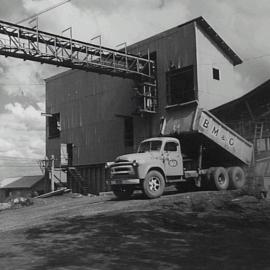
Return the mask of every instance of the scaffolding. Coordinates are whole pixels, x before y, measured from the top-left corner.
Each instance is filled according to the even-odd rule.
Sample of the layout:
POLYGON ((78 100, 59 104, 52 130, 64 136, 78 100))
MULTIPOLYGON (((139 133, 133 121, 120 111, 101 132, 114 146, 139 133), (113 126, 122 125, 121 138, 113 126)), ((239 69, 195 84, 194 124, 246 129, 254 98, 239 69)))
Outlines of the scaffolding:
POLYGON ((137 106, 137 113, 142 114, 152 114, 156 113, 156 112, 158 105, 158 100, 156 84, 153 84, 146 82, 143 83, 138 85, 139 86, 135 88, 135 95, 137 106))

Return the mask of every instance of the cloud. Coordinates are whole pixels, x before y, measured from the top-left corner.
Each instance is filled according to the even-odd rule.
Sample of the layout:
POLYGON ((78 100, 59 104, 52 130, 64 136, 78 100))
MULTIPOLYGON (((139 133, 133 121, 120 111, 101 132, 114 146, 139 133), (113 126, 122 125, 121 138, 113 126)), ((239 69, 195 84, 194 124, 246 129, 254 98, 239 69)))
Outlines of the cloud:
POLYGON ((26 96, 36 101, 44 100, 45 94, 45 85, 44 78, 48 77, 56 73, 62 69, 59 70, 55 67, 48 66, 44 66, 36 62, 24 61, 9 57, 10 58, 5 58, 1 57, 0 68, 0 88, 4 91, 9 95, 14 97, 19 96, 26 96))
POLYGON ((23 7, 22 5, 22 1, 20 0, 14 0, 10 1, 4 0, 0 0, 0 4, 1 8, 0 11, 0 15, 2 20, 6 20, 11 22, 15 22, 22 19, 23 18, 27 17, 29 14, 23 7))
MULTIPOLYGON (((14 103, 16 104, 8 104, 5 106, 6 110, 10 113, 16 118, 18 122, 23 123, 28 130, 36 129, 37 130, 44 130, 44 117, 41 116, 41 111, 37 110, 32 106, 29 106, 25 108, 20 104, 18 103, 14 103)), ((44 107, 44 105, 38 104, 39 107, 44 107)))
MULTIPOLYGON (((90 42, 91 38, 98 34, 102 34, 103 45, 113 47, 118 44, 126 41, 130 44, 141 39, 185 21, 189 13, 185 6, 180 1, 172 0, 168 1, 154 0, 142 1, 144 0, 106 0, 100 1, 94 0, 90 1, 78 0, 72 0, 72 1, 39 17, 40 23, 40 28, 53 33, 61 34, 61 31, 70 26, 73 28, 73 37, 79 39, 90 42), (57 17, 57 23, 54 22, 57 17)), ((24 0, 23 3, 25 9, 35 13, 55 3, 51 0, 42 1, 24 0)))
MULTIPOLYGON (((37 158, 41 158, 44 156, 45 144, 45 119, 41 115, 41 109, 36 109, 32 106, 24 107, 18 103, 13 104, 8 104, 5 106, 6 112, 0 115, 0 120, 1 124, 0 129, 0 156, 13 156, 27 158, 25 157, 37 158)), ((39 103, 36 107, 44 107, 44 104, 39 103)))

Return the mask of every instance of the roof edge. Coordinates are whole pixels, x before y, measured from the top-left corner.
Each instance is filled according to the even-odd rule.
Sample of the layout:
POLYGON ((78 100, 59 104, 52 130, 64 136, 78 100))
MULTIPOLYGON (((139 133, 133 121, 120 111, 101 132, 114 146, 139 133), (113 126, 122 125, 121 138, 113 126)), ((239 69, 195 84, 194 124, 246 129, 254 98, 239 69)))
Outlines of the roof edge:
POLYGON ((253 89, 237 98, 221 105, 210 110, 212 112, 218 111, 224 107, 232 105, 236 103, 240 102, 245 99, 252 95, 261 88, 262 88, 270 84, 270 79, 267 80, 257 86, 253 89))
POLYGON ((200 26, 203 30, 226 55, 232 60, 234 66, 244 63, 243 62, 242 60, 231 48, 221 37, 210 25, 202 16, 199 17, 193 20, 194 21, 200 26))

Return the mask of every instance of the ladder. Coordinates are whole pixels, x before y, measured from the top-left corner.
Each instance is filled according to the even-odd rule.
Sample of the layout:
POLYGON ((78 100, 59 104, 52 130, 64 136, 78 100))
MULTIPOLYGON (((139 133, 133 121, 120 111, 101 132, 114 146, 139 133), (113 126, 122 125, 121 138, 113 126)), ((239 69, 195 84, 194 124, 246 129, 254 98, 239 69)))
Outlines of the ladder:
MULTIPOLYGON (((73 181, 74 184, 75 182, 78 186, 78 190, 73 190, 72 188, 72 191, 78 192, 84 194, 82 195, 87 195, 89 193, 89 189, 87 184, 86 182, 81 175, 78 170, 74 167, 67 167, 67 171, 68 171, 73 181)), ((72 183, 71 182, 71 187, 73 187, 72 183)))
POLYGON ((254 135, 254 147, 256 151, 257 152, 258 152, 257 141, 258 139, 262 139, 263 135, 263 133, 264 123, 262 122, 255 122, 254 135))
POLYGON ((261 139, 263 135, 263 131, 264 123, 262 122, 256 122, 255 125, 255 129, 254 140, 259 139, 261 139))

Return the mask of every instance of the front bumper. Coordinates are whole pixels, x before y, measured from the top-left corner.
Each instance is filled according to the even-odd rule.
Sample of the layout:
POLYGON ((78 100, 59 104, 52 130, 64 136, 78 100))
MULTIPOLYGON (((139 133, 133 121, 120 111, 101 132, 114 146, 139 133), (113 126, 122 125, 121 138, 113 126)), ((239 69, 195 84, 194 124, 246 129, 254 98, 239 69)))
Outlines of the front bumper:
POLYGON ((134 178, 136 179, 118 179, 106 180, 106 184, 109 185, 129 185, 140 184, 140 179, 134 178))

